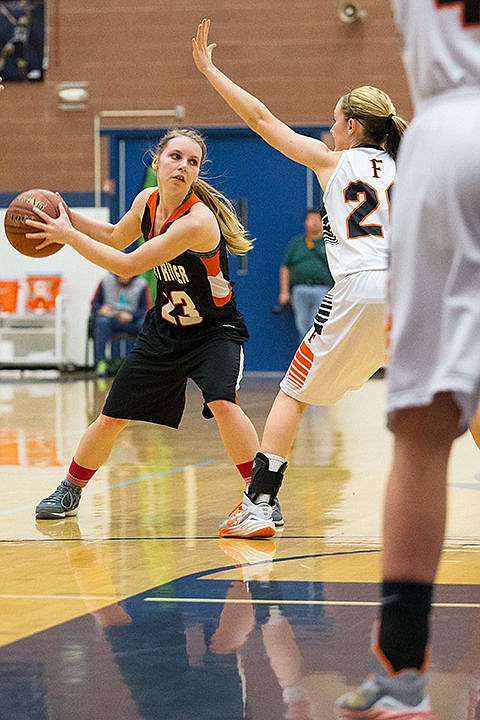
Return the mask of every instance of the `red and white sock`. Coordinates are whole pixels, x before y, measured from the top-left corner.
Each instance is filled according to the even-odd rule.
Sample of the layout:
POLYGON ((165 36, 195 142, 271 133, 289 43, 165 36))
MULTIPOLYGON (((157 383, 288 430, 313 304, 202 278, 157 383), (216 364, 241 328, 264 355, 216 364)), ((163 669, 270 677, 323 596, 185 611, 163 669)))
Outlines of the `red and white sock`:
POLYGON ((72 459, 71 463, 66 475, 66 479, 73 484, 80 487, 84 488, 95 473, 96 473, 97 469, 92 470, 81 466, 76 463, 74 459, 72 459))
POLYGON ((251 482, 253 462, 253 460, 247 462, 236 465, 237 469, 245 482, 246 488, 247 490, 251 482))

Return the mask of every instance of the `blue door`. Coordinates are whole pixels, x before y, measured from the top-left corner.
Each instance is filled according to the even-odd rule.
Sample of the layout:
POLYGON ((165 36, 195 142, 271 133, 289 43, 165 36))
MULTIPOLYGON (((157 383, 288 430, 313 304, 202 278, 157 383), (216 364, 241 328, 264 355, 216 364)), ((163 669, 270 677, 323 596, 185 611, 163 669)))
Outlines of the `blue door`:
MULTIPOLYGON (((321 193, 318 183, 310 171, 284 157, 247 128, 208 128, 200 130, 207 140, 208 157, 202 173, 203 177, 228 197, 236 206, 254 242, 254 248, 245 258, 231 257, 230 266, 239 308, 245 317, 251 338, 245 349, 245 370, 252 372, 282 372, 286 370, 297 346, 297 338, 291 313, 273 315, 272 307, 276 304, 279 290, 279 269, 287 242, 292 235, 302 231, 304 213, 307 207, 320 205, 321 193)), ((149 130, 103 130, 102 134, 110 136, 110 176, 116 180, 117 191, 112 208, 113 222, 126 211, 143 184, 149 159, 148 151, 154 149, 157 140, 162 134, 162 129, 149 130)), ((320 138, 327 128, 323 126, 297 129, 306 134, 320 138)))

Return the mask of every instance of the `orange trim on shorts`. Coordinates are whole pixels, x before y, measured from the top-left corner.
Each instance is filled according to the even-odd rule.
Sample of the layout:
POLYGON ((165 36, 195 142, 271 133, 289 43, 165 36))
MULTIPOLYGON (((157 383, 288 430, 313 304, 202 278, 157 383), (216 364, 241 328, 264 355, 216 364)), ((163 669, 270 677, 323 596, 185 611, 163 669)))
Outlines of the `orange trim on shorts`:
POLYGON ((304 385, 310 370, 313 364, 314 354, 306 344, 304 340, 297 350, 287 373, 286 379, 297 387, 301 389, 304 385))

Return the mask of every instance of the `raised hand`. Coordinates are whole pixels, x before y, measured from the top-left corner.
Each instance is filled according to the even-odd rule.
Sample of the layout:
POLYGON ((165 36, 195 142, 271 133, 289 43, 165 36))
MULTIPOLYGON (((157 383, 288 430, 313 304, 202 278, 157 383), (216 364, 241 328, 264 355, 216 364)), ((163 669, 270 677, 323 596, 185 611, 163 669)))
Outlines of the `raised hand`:
POLYGON ((200 72, 204 73, 213 67, 212 53, 216 46, 216 43, 208 44, 208 37, 211 21, 204 18, 198 26, 197 29, 196 37, 192 39, 192 48, 193 58, 197 68, 200 72))

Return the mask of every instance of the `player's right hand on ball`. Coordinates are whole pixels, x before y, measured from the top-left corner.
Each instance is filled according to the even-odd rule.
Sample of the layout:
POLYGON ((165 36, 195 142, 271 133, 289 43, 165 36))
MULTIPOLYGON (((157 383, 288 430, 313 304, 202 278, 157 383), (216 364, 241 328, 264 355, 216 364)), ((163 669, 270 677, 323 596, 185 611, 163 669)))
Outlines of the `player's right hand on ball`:
POLYGON ((32 209, 38 217, 38 220, 26 220, 26 224, 37 230, 33 233, 26 233, 28 239, 42 240, 35 248, 39 250, 53 243, 64 244, 68 244, 68 232, 73 229, 71 222, 64 204, 60 202, 59 207, 59 217, 53 218, 49 215, 38 208, 34 206, 32 209))

